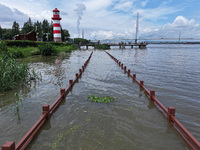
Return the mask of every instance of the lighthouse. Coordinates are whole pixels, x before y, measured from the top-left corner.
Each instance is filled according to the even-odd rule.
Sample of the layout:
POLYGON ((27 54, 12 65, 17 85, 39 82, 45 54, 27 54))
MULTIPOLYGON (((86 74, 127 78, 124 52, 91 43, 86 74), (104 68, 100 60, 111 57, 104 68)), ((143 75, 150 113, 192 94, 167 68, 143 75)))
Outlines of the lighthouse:
POLYGON ((56 7, 53 11, 53 18, 52 16, 53 24, 53 32, 54 42, 61 42, 62 41, 61 38, 61 31, 60 20, 61 20, 60 16, 60 12, 56 7))

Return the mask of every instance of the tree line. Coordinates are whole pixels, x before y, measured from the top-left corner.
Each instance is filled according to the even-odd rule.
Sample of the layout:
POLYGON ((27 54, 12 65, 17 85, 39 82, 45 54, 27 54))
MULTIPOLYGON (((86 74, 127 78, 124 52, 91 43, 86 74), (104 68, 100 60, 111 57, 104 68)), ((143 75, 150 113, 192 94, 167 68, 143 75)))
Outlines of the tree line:
MULTIPOLYGON (((45 19, 41 22, 38 21, 33 23, 31 20, 30 16, 28 20, 28 21, 24 23, 23 27, 21 29, 19 23, 18 23, 15 21, 14 21, 11 29, 1 28, 1 25, 0 28, 0 40, 9 40, 13 39, 14 36, 20 34, 26 34, 33 31, 37 31, 37 35, 38 39, 42 40, 43 41, 53 41, 53 24, 52 20, 49 24, 48 20, 45 19), (48 36, 47 35, 48 32, 48 36), (46 38, 48 37, 48 39, 46 38)), ((65 29, 62 29, 62 27, 61 27, 62 41, 64 42, 69 40, 70 36, 69 31, 65 29)))

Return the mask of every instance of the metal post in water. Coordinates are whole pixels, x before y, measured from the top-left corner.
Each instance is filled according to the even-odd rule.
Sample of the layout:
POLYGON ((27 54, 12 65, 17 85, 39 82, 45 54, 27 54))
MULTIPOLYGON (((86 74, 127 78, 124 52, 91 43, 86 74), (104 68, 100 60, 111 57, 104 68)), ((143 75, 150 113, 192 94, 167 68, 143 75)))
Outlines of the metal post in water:
POLYGON ((140 82, 140 88, 143 88, 144 82, 142 79, 140 82))
POLYGON ((167 119, 170 123, 171 121, 171 116, 175 116, 175 108, 173 107, 168 107, 168 110, 167 119))
POLYGON ((48 105, 43 105, 42 110, 43 110, 43 114, 47 113, 47 119, 51 118, 50 117, 50 111, 49 113, 50 106, 48 105))
POLYGON ((6 142, 2 147, 2 150, 15 150, 15 142, 11 141, 6 142))
POLYGON ((153 100, 153 95, 155 98, 155 90, 150 90, 150 100, 154 101, 153 100))

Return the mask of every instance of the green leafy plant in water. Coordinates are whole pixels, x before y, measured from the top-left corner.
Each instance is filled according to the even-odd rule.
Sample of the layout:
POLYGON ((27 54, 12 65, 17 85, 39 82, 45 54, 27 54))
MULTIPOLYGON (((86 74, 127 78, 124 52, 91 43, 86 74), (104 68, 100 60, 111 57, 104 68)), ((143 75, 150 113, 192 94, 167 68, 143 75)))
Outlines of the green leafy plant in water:
POLYGON ((12 106, 12 110, 15 110, 15 115, 17 115, 18 119, 19 122, 21 118, 20 117, 20 103, 23 108, 23 106, 22 99, 20 99, 18 93, 16 93, 14 94, 17 100, 18 101, 16 101, 14 106, 12 106))
POLYGON ((92 102, 99 103, 106 103, 106 104, 110 102, 114 101, 114 98, 109 96, 103 97, 102 98, 94 95, 89 95, 87 98, 87 100, 92 102))

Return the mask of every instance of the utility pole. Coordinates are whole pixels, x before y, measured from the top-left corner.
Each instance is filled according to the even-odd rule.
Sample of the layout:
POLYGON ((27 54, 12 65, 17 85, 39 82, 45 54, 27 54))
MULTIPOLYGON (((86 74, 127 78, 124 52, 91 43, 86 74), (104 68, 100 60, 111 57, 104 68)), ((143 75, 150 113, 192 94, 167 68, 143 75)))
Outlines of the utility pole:
POLYGON ((138 36, 138 34, 139 30, 138 32, 139 22, 139 12, 137 12, 137 16, 136 27, 136 33, 135 44, 137 44, 138 36))
POLYGON ((181 32, 179 32, 179 41, 180 43, 181 33, 181 32))

